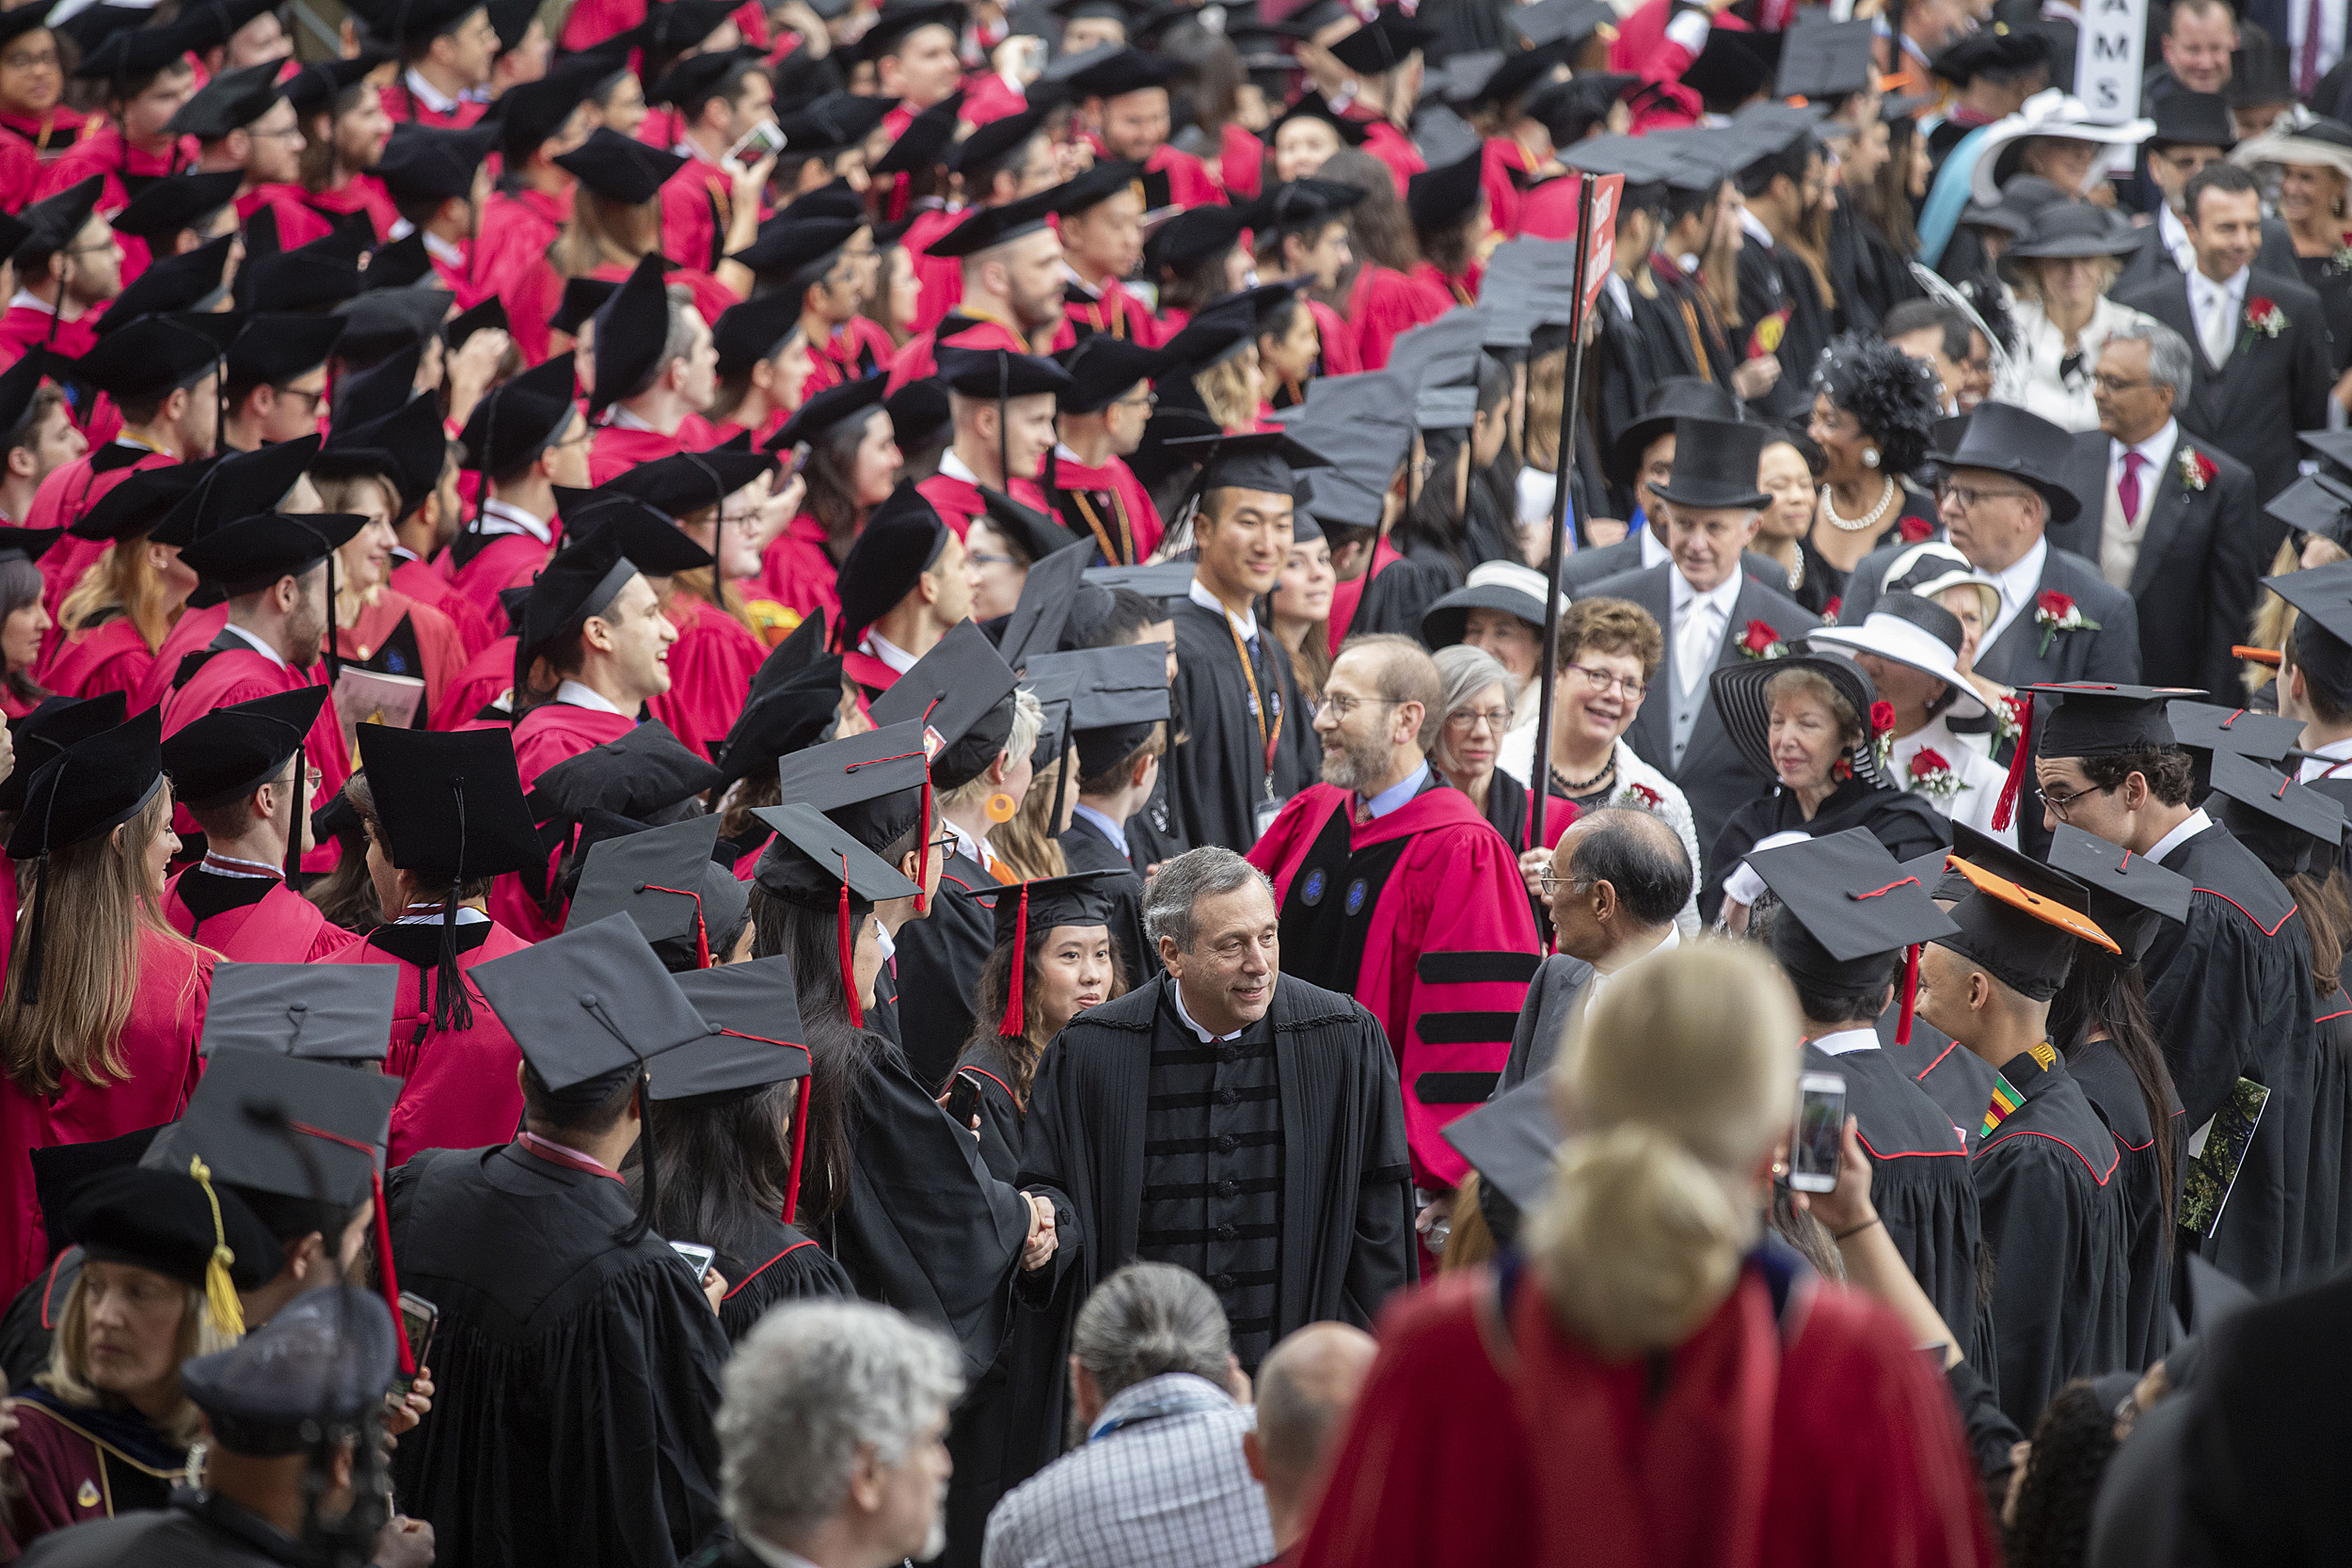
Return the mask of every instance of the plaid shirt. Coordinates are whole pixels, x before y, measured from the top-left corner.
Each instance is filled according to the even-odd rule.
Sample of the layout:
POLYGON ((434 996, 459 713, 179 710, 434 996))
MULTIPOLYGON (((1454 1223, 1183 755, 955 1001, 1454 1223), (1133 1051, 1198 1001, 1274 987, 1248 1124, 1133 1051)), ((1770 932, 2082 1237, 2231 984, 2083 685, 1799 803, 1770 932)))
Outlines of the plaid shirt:
POLYGON ((1083 1445, 1006 1496, 988 1518, 983 1568, 1249 1568, 1275 1556, 1263 1492, 1246 1467, 1240 1436, 1254 1426, 1254 1415, 1208 1381, 1176 1372, 1147 1380, 1120 1392, 1106 1404, 1083 1445))

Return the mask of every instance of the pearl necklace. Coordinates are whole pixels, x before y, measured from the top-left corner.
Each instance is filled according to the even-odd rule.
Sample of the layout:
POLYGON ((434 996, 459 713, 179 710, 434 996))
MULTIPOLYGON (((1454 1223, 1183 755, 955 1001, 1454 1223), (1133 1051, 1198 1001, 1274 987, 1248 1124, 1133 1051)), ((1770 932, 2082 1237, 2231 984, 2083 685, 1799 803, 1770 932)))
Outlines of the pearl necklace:
POLYGON ((1846 532, 1862 531, 1875 527, 1892 505, 1899 493, 1899 487, 1891 475, 1883 479, 1884 487, 1879 501, 1867 514, 1850 521, 1836 511, 1832 487, 1824 483, 1820 490, 1820 499, 1824 515, 1833 527, 1846 532))

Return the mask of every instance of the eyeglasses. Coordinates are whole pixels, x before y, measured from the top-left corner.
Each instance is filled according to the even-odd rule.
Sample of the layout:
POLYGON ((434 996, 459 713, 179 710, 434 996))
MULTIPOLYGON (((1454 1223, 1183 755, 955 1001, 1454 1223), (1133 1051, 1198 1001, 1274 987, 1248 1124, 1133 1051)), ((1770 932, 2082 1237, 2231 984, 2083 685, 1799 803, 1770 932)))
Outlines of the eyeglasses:
POLYGON ((1131 407, 1156 408, 1160 401, 1157 392, 1147 390, 1139 396, 1130 397, 1115 400, 1112 406, 1122 407, 1131 407))
POLYGON ((1481 710, 1464 708, 1453 710, 1446 715, 1446 723, 1449 728, 1467 733, 1474 731, 1483 725, 1495 734, 1502 734, 1509 727, 1513 715, 1508 708, 1481 710))
POLYGON ((2149 378, 2128 379, 2107 372, 2095 372, 2091 378, 2097 389, 2114 394, 2153 385, 2149 378))
POLYGON ((2046 807, 2061 820, 2069 820, 2072 808, 2075 803, 2088 796, 2107 793, 2108 790, 2095 786, 2062 795, 2053 795, 2045 791, 2040 792, 2046 807))
POLYGON ((305 412, 313 411, 320 405, 326 395, 324 388, 313 390, 276 385, 273 388, 279 397, 303 399, 305 412))
POLYGON ((1579 891, 1590 884, 1590 879, 1558 875, 1548 865, 1538 873, 1538 886, 1543 895, 1549 899, 1562 886, 1573 891, 1579 891))
POLYGON ((1974 512, 1982 502, 2001 499, 2026 499, 2032 492, 2022 490, 1987 490, 1955 484, 1947 484, 1941 488, 1940 495, 1957 500, 1963 510, 1974 512))
POLYGON ((933 858, 943 861, 956 852, 960 840, 956 835, 949 833, 931 840, 929 847, 933 853, 933 858))
POLYGON ((270 139, 274 140, 301 139, 303 135, 299 125, 275 130, 265 131, 247 128, 247 135, 254 139, 270 139))
POLYGON ((42 68, 57 68, 60 64, 60 56, 55 49, 42 52, 0 55, 0 67, 14 70, 29 70, 42 68))
POLYGON ((1011 565, 1015 563, 1014 558, 1007 554, 979 551, 968 552, 967 559, 969 563, 976 566, 997 565, 1011 565))
POLYGON ((1620 688, 1629 702, 1639 702, 1645 696, 1646 683, 1635 677, 1619 675, 1606 670, 1571 663, 1564 667, 1581 676, 1586 687, 1596 694, 1608 692, 1613 687, 1620 688))
POLYGON ((1317 718, 1327 712, 1338 722, 1344 722, 1359 705, 1395 705, 1400 700, 1372 698, 1368 699, 1338 694, 1326 696, 1310 709, 1317 718))

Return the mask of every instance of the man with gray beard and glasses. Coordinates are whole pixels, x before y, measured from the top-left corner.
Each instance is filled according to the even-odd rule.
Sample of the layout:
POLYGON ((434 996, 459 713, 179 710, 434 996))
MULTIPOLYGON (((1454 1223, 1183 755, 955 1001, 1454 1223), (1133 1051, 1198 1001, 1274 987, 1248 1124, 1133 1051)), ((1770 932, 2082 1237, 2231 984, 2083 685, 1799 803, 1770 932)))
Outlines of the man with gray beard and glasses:
POLYGON ((1287 974, 1355 997, 1379 1021, 1398 1059, 1414 1180, 1428 1195, 1451 1193, 1467 1166, 1439 1131, 1490 1094, 1507 1059, 1518 1007, 1537 962, 1537 936, 1514 852, 1470 797, 1447 785, 1425 755, 1444 721, 1439 673, 1430 654, 1415 641, 1388 634, 1349 638, 1330 670, 1312 724, 1322 749, 1321 780, 1291 800, 1247 857, 1274 881, 1287 974))

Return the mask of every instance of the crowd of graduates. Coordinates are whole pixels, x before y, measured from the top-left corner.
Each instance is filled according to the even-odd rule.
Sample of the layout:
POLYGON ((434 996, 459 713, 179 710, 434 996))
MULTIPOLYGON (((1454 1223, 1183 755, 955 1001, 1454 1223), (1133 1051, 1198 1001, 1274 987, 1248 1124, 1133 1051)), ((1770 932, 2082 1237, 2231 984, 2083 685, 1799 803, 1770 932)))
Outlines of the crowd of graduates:
POLYGON ((2334 1274, 2352 1260, 2352 122, 2342 7, 2176 0, 2152 16, 2137 114, 2073 97, 2080 18, 2031 0, 1429 1, 353 0, 342 17, 262 0, 31 0, 0 24, 0 1561, 412 1564, 1547 1562, 2283 1563, 2329 1556, 2344 1516, 2334 1274))

